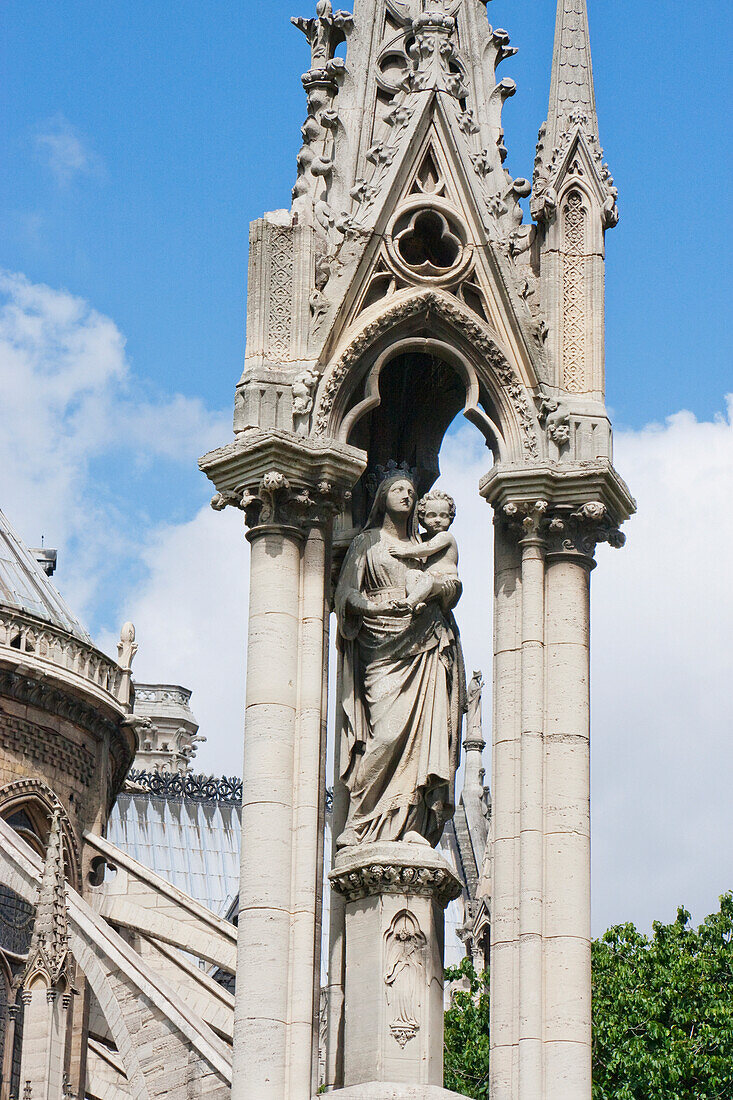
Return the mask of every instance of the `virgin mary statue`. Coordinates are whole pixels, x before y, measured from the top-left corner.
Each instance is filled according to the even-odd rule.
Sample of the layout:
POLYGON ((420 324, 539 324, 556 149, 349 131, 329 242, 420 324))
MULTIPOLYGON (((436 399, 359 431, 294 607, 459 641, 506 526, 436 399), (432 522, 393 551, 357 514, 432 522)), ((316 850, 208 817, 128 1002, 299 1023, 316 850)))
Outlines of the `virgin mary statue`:
POLYGON ((364 529, 353 541, 344 561, 335 595, 340 645, 343 652, 341 777, 351 794, 347 822, 337 842, 340 848, 380 840, 420 840, 436 847, 445 821, 453 815, 455 774, 460 750, 460 726, 465 703, 465 675, 459 636, 452 610, 462 593, 458 577, 441 584, 441 594, 412 609, 406 599, 406 574, 415 566, 392 554, 419 543, 416 514, 417 496, 413 481, 401 474, 382 481, 364 529))

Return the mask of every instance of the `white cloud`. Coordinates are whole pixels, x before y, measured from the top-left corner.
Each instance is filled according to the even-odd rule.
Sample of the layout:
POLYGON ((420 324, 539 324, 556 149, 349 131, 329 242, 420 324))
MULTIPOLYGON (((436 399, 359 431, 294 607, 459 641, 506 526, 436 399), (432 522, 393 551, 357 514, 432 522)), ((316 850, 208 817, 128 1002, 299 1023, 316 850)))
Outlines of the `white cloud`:
POLYGON ((94 601, 103 597, 103 583, 113 587, 112 576, 139 554, 138 542, 150 522, 145 495, 137 500, 132 474, 147 462, 174 462, 194 469, 196 456, 225 437, 230 417, 216 417, 196 398, 151 395, 131 373, 123 337, 113 321, 92 309, 86 301, 63 290, 29 282, 24 276, 0 271, 0 391, 3 395, 3 430, 0 434, 0 504, 28 542, 35 544, 43 532, 60 551, 60 574, 66 595, 82 617, 94 610, 94 601))
POLYGON ((593 738, 594 908, 604 924, 632 918, 648 925, 653 918, 672 920, 678 904, 685 904, 698 920, 717 906, 717 895, 733 887, 733 861, 728 840, 733 832, 733 801, 729 795, 733 770, 733 733, 730 686, 733 681, 733 584, 730 573, 733 515, 733 398, 728 398, 728 416, 702 423, 686 411, 638 432, 621 432, 617 438, 615 462, 637 498, 638 513, 627 525, 628 545, 619 553, 602 546, 593 581, 593 738))
POLYGON ((82 175, 99 175, 103 168, 101 159, 90 147, 76 128, 60 113, 45 122, 35 138, 35 144, 38 155, 51 171, 59 185, 66 186, 76 177, 82 175))
MULTIPOLYGON (((189 522, 158 529, 141 552, 147 575, 123 609, 124 618, 134 621, 139 649, 134 665, 134 677, 140 682, 177 683, 195 690, 190 704, 208 742, 199 748, 196 767, 220 774, 241 775, 249 567, 249 551, 242 514, 232 508, 219 513, 206 506, 189 522)), ((99 640, 111 652, 117 638, 110 633, 99 640)))

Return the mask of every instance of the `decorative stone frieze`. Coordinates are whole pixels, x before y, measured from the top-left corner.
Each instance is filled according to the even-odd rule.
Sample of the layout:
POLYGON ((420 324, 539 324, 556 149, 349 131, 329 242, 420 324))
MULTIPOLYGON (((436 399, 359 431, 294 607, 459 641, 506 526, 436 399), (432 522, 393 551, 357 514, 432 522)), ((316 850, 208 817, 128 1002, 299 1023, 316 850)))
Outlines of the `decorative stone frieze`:
POLYGON ((94 781, 95 757, 88 749, 55 730, 47 729, 33 722, 15 715, 3 714, 0 703, 0 744, 4 750, 17 757, 25 757, 61 771, 81 784, 88 787, 94 781))

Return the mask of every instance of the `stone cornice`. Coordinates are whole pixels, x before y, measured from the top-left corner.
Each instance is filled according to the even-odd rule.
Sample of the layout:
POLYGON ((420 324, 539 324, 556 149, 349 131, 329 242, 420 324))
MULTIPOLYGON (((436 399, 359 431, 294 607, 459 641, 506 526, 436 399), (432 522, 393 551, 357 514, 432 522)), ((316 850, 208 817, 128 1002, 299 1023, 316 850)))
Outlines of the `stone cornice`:
POLYGON ((238 434, 234 441, 203 456, 199 461, 199 467, 213 483, 220 494, 249 490, 251 493, 271 471, 278 471, 294 485, 312 487, 326 482, 341 491, 351 489, 366 466, 366 456, 360 449, 326 438, 303 437, 280 429, 263 430, 252 428, 238 434))
POLYGON ((121 717, 128 712, 121 699, 124 671, 116 662, 90 644, 59 628, 22 612, 3 607, 0 611, 0 663, 12 666, 22 666, 39 678, 49 678, 58 682, 62 686, 87 697, 90 702, 108 708, 121 717))
POLYGON ((545 501, 549 506, 576 509, 591 502, 603 503, 613 524, 621 524, 636 512, 636 504, 625 483, 607 459, 575 463, 547 463, 532 465, 497 464, 480 480, 479 493, 500 513, 509 504, 533 504, 538 501, 545 501))
POLYGON ((295 535, 304 534, 310 526, 328 521, 340 510, 353 485, 366 467, 366 456, 359 449, 328 439, 314 439, 275 429, 266 431, 251 429, 240 434, 234 443, 204 456, 200 461, 200 467, 214 483, 218 490, 210 502, 215 511, 232 505, 245 513, 246 522, 251 529, 248 538, 275 527, 295 535))
POLYGON ((362 845, 347 849, 338 855, 333 869, 329 876, 333 889, 350 901, 374 895, 392 894, 429 896, 444 906, 461 895, 462 889, 461 883, 450 866, 440 854, 425 844, 393 841, 362 845))

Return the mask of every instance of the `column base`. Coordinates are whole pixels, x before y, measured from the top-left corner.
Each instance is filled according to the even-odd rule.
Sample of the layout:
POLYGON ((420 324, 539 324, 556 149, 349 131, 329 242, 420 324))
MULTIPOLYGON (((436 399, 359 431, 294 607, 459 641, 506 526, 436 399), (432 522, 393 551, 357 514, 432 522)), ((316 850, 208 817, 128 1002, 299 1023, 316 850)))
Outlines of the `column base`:
POLYGON ((443 1091, 443 1014, 444 908, 461 890, 460 883, 443 857, 426 844, 407 842, 380 842, 347 849, 337 857, 330 877, 333 887, 345 897, 344 1089, 337 1094, 345 1098, 385 1100, 390 1096, 424 1098, 452 1095, 443 1091))
MULTIPOLYGON (((398 1083, 374 1081, 333 1091, 326 1095, 339 1100, 466 1100, 463 1094, 459 1094, 441 1087, 432 1085, 410 1085, 398 1083)), ((316 1096, 312 1100, 319 1100, 316 1096)))

